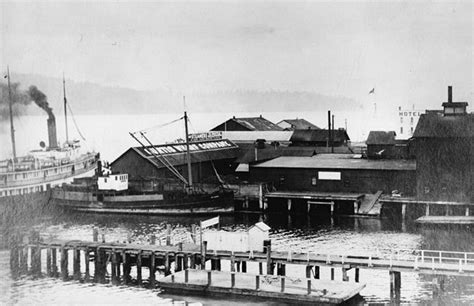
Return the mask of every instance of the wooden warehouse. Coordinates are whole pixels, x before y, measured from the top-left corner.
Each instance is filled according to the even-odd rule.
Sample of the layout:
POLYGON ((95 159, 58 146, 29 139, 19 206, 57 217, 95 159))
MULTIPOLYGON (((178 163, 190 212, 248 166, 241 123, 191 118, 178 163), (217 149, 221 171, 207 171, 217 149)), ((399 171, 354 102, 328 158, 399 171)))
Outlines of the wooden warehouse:
POLYGON ((250 166, 250 180, 272 182, 278 190, 322 192, 367 193, 375 193, 380 190, 389 195, 394 189, 408 196, 415 194, 416 162, 412 160, 371 160, 356 158, 351 154, 320 154, 310 157, 296 157, 282 156, 275 159, 250 166))
POLYGON ((473 203, 474 197, 474 114, 466 112, 467 102, 452 102, 452 92, 450 86, 448 92, 448 101, 442 104, 444 109, 440 111, 428 111, 420 117, 414 135, 416 146, 417 172, 417 196, 419 200, 450 201, 473 203))
MULTIPOLYGON (((188 176, 187 171, 186 144, 182 143, 174 143, 172 144, 158 145, 151 147, 131 147, 114 161, 110 164, 114 172, 128 173, 131 180, 148 179, 175 179, 175 177, 164 164, 170 162, 184 177, 188 176)), ((232 163, 239 155, 239 149, 233 142, 225 140, 216 140, 196 142, 190 143, 190 151, 192 168, 193 182, 200 183, 216 178, 216 170, 220 176, 233 172, 232 163)))

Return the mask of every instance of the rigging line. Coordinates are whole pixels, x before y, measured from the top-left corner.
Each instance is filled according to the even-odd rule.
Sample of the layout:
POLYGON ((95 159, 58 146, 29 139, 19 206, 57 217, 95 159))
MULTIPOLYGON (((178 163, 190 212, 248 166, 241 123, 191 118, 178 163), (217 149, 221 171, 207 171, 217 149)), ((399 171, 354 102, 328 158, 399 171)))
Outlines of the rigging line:
POLYGON ((152 129, 161 128, 174 123, 179 121, 183 119, 185 117, 180 117, 180 118, 173 120, 167 123, 157 125, 147 128, 137 131, 138 132, 144 132, 152 130, 152 129))
MULTIPOLYGON (((160 160, 168 169, 186 184, 188 184, 187 180, 183 177, 175 167, 167 160, 165 156, 158 151, 156 150, 162 158, 166 163, 160 160)), ((156 148, 155 147, 151 142, 145 135, 143 132, 140 132, 140 133, 145 140, 149 143, 152 148, 156 148)), ((155 150, 150 150, 155 157, 154 151, 156 151, 155 150)))
POLYGON ((84 137, 79 128, 75 119, 74 115, 72 111, 72 109, 69 103, 68 102, 67 106, 71 114, 72 119, 78 133, 82 139, 82 140, 86 141, 85 137, 84 137))
MULTIPOLYGON (((156 160, 163 164, 163 165, 180 179, 186 184, 188 183, 185 180, 183 181, 184 177, 179 177, 180 175, 179 173, 175 173, 172 168, 171 170, 162 160, 161 161, 151 149, 150 152, 156 160)), ((134 135, 136 133, 133 133, 129 132, 129 133, 144 149, 148 148, 134 135)), ((158 166, 154 161, 153 163, 158 166)), ((145 139, 147 138, 145 137, 144 137, 145 139)), ((153 145, 152 147, 154 147, 153 145)))

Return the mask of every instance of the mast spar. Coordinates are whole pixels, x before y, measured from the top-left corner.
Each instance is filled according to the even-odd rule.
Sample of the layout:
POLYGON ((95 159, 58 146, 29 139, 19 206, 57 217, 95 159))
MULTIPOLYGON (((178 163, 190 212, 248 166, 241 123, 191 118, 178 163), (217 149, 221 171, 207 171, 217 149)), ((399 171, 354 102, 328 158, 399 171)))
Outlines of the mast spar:
POLYGON ((64 72, 63 74, 63 87, 64 105, 64 112, 65 122, 66 140, 66 146, 68 143, 68 128, 67 111, 67 103, 66 92, 65 81, 64 72))
POLYGON ((12 104, 13 104, 11 88, 10 77, 9 67, 7 65, 7 81, 8 85, 9 101, 9 114, 10 118, 11 136, 12 149, 13 157, 14 162, 16 159, 16 154, 15 133, 13 121, 13 115, 12 104))
MULTIPOLYGON (((188 124, 188 120, 187 113, 188 112, 184 111, 185 132, 186 150, 187 163, 188 175, 188 187, 191 188, 193 184, 192 179, 191 159, 189 145, 189 141, 188 124)), ((183 101, 185 104, 185 98, 183 95, 183 101)))

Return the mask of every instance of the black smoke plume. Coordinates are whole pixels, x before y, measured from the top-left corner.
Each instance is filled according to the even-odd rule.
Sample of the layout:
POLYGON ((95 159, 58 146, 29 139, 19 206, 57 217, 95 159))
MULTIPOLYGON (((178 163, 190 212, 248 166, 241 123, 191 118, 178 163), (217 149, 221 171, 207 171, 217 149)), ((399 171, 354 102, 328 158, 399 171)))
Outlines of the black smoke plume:
MULTIPOLYGON (((22 114, 26 110, 25 106, 30 104, 31 100, 28 94, 24 91, 19 89, 19 83, 12 83, 10 87, 11 87, 12 101, 12 110, 13 116, 18 116, 22 114)), ((0 121, 6 120, 9 116, 9 105, 10 101, 8 87, 7 83, 0 83, 0 121)))
POLYGON ((36 86, 33 85, 29 87, 28 93, 31 99, 41 108, 46 111, 50 119, 54 119, 55 117, 53 113, 52 109, 49 105, 48 101, 47 100, 47 96, 36 87, 36 86))

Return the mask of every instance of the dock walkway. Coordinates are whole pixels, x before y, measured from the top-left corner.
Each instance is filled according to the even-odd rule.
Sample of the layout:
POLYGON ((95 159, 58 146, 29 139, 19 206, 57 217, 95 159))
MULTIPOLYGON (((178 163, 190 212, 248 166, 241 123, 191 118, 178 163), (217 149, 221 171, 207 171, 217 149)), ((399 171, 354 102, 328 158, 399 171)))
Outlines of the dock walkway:
POLYGON ((366 286, 363 284, 337 281, 315 280, 304 278, 292 278, 280 276, 260 275, 256 275, 245 273, 226 272, 218 271, 194 270, 190 269, 173 274, 163 278, 158 281, 159 286, 169 291, 187 291, 197 293, 212 293, 255 296, 295 302, 303 302, 333 304, 339 304, 357 295, 366 286))

